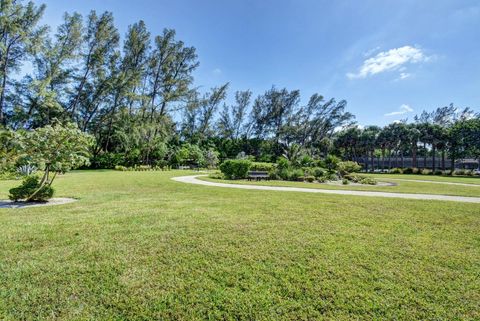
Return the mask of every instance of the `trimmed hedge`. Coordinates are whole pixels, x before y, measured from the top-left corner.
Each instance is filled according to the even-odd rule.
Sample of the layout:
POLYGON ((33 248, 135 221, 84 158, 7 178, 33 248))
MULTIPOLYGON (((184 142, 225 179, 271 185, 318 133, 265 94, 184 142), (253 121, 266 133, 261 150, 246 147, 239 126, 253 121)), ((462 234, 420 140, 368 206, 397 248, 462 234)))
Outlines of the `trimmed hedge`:
POLYGON ((247 177, 248 172, 252 166, 252 162, 248 160, 242 160, 238 159, 240 160, 227 160, 222 163, 219 167, 221 171, 224 175, 226 179, 242 179, 247 177))

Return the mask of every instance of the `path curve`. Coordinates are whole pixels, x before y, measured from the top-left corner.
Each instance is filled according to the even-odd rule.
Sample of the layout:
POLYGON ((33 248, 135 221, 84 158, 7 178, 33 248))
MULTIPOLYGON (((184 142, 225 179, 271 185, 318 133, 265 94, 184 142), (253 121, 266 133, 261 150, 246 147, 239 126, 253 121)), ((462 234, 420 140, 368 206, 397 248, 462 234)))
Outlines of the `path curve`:
POLYGON ((206 176, 208 175, 195 175, 191 176, 187 176, 173 177, 172 180, 179 182, 200 185, 210 186, 215 187, 232 188, 254 190, 281 191, 332 194, 374 197, 399 198, 406 199, 429 200, 452 201, 470 203, 480 203, 480 197, 469 197, 445 195, 423 194, 393 193, 368 191, 338 190, 316 189, 310 188, 288 187, 252 185, 247 185, 211 182, 197 179, 199 177, 206 176))

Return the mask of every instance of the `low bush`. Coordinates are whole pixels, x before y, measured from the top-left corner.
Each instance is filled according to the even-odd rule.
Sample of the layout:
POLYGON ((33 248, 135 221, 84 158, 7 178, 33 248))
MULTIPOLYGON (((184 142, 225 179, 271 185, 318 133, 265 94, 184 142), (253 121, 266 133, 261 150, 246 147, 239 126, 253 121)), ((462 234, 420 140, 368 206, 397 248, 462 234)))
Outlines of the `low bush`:
POLYGON ((377 181, 373 178, 366 176, 355 174, 352 174, 344 176, 344 179, 346 179, 352 182, 361 184, 370 185, 376 185, 377 183, 377 181))
POLYGON ((403 174, 403 170, 400 168, 393 168, 389 170, 389 173, 392 174, 403 174))
POLYGON ((319 177, 316 178, 319 183, 325 183, 327 180, 327 178, 323 176, 319 177))
MULTIPOLYGON (((26 199, 32 195, 40 186, 40 180, 38 176, 27 176, 19 187, 12 188, 9 192, 10 194, 9 196, 10 200, 17 201, 26 199)), ((46 201, 52 197, 54 193, 54 189, 49 185, 45 185, 37 193, 33 198, 32 201, 39 201, 43 202, 46 201)))
POLYGON ((299 169, 293 169, 288 171, 288 180, 293 181, 303 181, 304 179, 304 174, 303 170, 299 169))
POLYGON ((118 171, 128 171, 128 168, 124 166, 120 165, 116 165, 114 169, 118 171))
POLYGON ((414 168, 404 168, 403 170, 403 174, 418 174, 420 170, 418 168, 412 167, 414 168))
POLYGON ((217 172, 210 173, 208 176, 209 178, 216 179, 224 179, 224 175, 220 172, 217 171, 217 172))
POLYGON ((236 159, 234 160, 227 160, 223 162, 220 166, 221 171, 227 179, 241 179, 246 178, 252 164, 249 160, 236 159))
POLYGON ((347 175, 351 173, 355 173, 360 171, 361 170, 361 166, 356 162, 352 161, 343 161, 338 163, 337 168, 338 171, 341 176, 347 175))
POLYGON ((344 178, 342 180, 342 184, 344 185, 348 185, 350 183, 348 179, 344 178))
POLYGON ((305 178, 305 182, 306 181, 311 183, 314 182, 315 178, 314 176, 306 176, 305 178))
POLYGON ((260 162, 252 162, 251 165, 250 170, 257 171, 266 171, 270 173, 276 169, 276 165, 274 163, 260 162))
POLYGON ((323 168, 319 167, 315 167, 314 169, 313 167, 313 176, 315 176, 318 180, 318 178, 323 177, 327 175, 327 170, 323 168))
POLYGON ((436 170, 434 173, 434 175, 443 175, 443 171, 441 170, 436 170))
POLYGON ((420 172, 420 174, 425 175, 430 175, 432 174, 432 170, 428 169, 422 169, 420 172))
POLYGON ((374 178, 368 177, 362 177, 360 181, 361 184, 370 185, 376 185, 377 183, 377 182, 374 178))

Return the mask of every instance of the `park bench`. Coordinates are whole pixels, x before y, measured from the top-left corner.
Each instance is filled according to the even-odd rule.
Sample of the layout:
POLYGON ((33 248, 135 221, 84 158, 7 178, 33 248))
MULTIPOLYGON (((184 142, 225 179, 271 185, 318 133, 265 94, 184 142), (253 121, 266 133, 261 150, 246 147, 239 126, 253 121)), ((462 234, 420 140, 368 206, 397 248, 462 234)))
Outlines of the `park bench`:
POLYGON ((269 176, 270 177, 267 171, 249 171, 248 174, 247 178, 249 181, 254 180, 260 181, 261 179, 269 180, 269 176))

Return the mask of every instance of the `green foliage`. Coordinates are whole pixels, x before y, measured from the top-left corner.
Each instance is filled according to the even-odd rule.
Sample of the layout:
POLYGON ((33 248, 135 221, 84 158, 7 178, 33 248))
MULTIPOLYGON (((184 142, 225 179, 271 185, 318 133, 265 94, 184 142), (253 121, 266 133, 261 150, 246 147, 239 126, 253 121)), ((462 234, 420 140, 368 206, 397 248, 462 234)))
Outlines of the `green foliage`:
POLYGON ((361 184, 370 185, 376 185, 377 183, 377 182, 374 178, 366 176, 355 174, 348 174, 343 177, 343 179, 346 179, 352 182, 361 184))
POLYGON ((216 179, 224 179, 225 177, 223 173, 221 172, 215 171, 217 172, 210 173, 208 176, 209 178, 216 179))
POLYGON ((220 170, 224 175, 226 179, 241 179, 246 178, 252 164, 249 160, 245 160, 238 159, 234 160, 227 160, 223 162, 220 166, 220 170))
POLYGON ((403 174, 418 174, 420 170, 417 168, 404 168, 403 170, 403 174))
POLYGON ((49 167, 50 171, 63 172, 89 164, 90 148, 93 143, 93 137, 80 131, 75 124, 69 123, 63 126, 58 124, 53 126, 49 125, 32 131, 24 132, 20 139, 22 145, 21 152, 25 158, 38 167, 49 167))
POLYGON ((349 184, 349 180, 345 178, 342 179, 342 184, 344 185, 348 185, 349 184))
POLYGON ((420 174, 425 175, 430 175, 432 174, 432 170, 428 169, 422 169, 420 172, 420 174))
POLYGON ((112 169, 120 165, 125 164, 125 156, 121 154, 117 153, 107 152, 106 153, 102 153, 93 157, 91 161, 91 164, 93 168, 102 169, 112 169))
POLYGON ((21 185, 18 187, 10 189, 10 193, 9 198, 14 201, 24 200, 28 198, 39 189, 33 198, 29 199, 29 201, 38 201, 42 202, 46 201, 52 197, 54 193, 54 189, 49 185, 42 185, 38 176, 33 175, 25 177, 21 185))
POLYGON ((341 176, 347 175, 347 174, 359 172, 361 170, 361 166, 356 162, 350 161, 342 161, 344 162, 339 162, 337 165, 337 169, 341 176))
POLYGON ((400 168, 393 168, 389 170, 389 173, 392 174, 403 174, 403 170, 400 168))
POLYGON ((313 169, 313 177, 314 175, 317 179, 321 177, 325 177, 328 173, 329 172, 325 169, 320 167, 316 167, 314 168, 313 169))
POLYGON ((339 164, 341 160, 337 157, 333 155, 329 155, 324 159, 325 166, 328 170, 335 171, 338 169, 338 164, 339 164))
POLYGON ((250 170, 259 171, 266 171, 270 173, 270 172, 275 171, 276 167, 274 163, 260 162, 252 162, 250 170))
POLYGON ((305 176, 305 181, 310 182, 310 183, 314 182, 315 178, 316 177, 312 176, 308 175, 310 176, 305 176))

